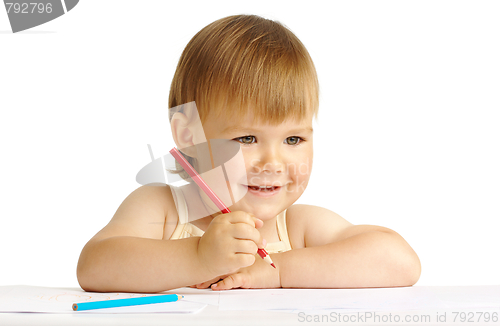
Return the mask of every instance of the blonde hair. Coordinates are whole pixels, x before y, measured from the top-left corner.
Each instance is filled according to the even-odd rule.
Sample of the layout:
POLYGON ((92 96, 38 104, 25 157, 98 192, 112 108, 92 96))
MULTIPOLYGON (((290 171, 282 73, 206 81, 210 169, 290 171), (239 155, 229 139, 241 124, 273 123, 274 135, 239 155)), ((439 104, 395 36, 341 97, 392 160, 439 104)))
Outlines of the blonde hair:
MULTIPOLYGON (((174 113, 183 110, 184 104, 195 101, 202 125, 210 114, 217 118, 224 115, 231 119, 241 119, 247 115, 250 108, 253 112, 254 122, 265 122, 275 126, 290 118, 299 121, 312 112, 317 120, 319 101, 319 86, 316 71, 312 60, 304 45, 290 30, 280 23, 254 15, 235 15, 220 19, 208 25, 196 34, 187 45, 180 58, 171 85, 169 97, 169 116, 170 122, 174 113)), ((182 179, 190 181, 189 176, 176 161, 176 170, 167 170, 171 173, 180 175, 182 179)), ((198 171, 198 163, 196 159, 182 153, 189 163, 198 171)))
MULTIPOLYGON (((169 108, 173 108, 189 102, 195 101, 202 123, 206 121, 208 114, 218 117, 225 115, 230 118, 237 119, 245 116, 250 108, 254 114, 254 119, 276 125, 291 117, 301 121, 311 109, 317 119, 319 100, 319 86, 316 72, 312 59, 303 44, 290 30, 280 23, 254 15, 235 15, 220 19, 210 24, 197 33, 187 45, 181 56, 171 84, 169 99, 169 108)), ((170 120, 175 112, 170 110, 170 120)))

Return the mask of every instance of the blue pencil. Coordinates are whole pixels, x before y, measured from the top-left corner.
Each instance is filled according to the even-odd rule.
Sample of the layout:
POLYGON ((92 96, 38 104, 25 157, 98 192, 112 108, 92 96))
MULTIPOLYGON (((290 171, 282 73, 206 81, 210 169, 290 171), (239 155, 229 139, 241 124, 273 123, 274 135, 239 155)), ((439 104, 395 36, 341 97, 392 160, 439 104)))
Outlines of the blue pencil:
POLYGON ((168 294, 166 295, 161 295, 142 297, 121 299, 111 300, 98 301, 79 303, 74 303, 72 307, 74 311, 78 311, 95 309, 110 308, 118 307, 139 305, 159 303, 172 302, 178 301, 184 297, 182 295, 172 294, 168 294))

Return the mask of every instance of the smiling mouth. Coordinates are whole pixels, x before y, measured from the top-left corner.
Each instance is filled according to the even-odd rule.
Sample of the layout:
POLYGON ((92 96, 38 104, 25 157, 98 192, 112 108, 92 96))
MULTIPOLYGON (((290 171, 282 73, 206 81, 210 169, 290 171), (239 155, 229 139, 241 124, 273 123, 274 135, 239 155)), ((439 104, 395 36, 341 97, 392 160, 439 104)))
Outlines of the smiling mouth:
POLYGON ((282 187, 277 186, 265 187, 252 186, 246 185, 245 186, 255 191, 269 192, 277 190, 282 187))

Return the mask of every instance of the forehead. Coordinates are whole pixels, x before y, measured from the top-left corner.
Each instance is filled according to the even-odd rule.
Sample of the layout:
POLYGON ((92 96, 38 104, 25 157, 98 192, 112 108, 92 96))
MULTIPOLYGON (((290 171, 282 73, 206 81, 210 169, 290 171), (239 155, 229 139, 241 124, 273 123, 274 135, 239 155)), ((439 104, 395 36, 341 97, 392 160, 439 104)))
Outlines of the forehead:
POLYGON ((206 131, 215 131, 225 134, 241 132, 264 132, 271 129, 273 130, 294 131, 305 131, 312 132, 312 114, 308 114, 304 119, 287 118, 279 124, 272 124, 264 119, 256 117, 251 113, 249 113, 242 117, 226 116, 213 117, 208 119, 204 125, 206 131))
POLYGON ((285 132, 312 132, 313 130, 310 124, 307 124, 292 122, 288 123, 283 123, 278 125, 260 124, 246 125, 232 124, 220 129, 221 129, 221 133, 228 134, 232 133, 245 132, 257 132, 262 133, 271 130, 282 130, 285 132))

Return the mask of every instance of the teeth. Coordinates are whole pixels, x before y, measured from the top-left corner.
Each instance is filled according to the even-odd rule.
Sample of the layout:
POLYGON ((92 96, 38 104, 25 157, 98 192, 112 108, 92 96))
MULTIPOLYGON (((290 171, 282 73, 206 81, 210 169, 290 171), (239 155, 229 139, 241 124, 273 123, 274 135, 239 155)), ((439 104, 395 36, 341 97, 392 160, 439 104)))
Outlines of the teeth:
POLYGON ((273 186, 252 186, 248 185, 248 187, 253 189, 256 190, 272 190, 274 189, 279 187, 273 186))

